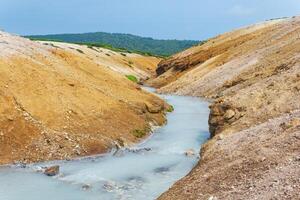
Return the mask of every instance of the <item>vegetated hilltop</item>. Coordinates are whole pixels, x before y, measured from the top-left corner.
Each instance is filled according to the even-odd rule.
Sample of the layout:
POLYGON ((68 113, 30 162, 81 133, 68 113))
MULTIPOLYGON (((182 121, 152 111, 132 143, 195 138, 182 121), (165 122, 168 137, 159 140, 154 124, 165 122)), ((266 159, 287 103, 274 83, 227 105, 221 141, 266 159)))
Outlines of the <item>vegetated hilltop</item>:
POLYGON ((138 82, 142 82, 156 75, 155 71, 157 66, 161 59, 156 57, 150 56, 146 56, 134 53, 123 52, 115 51, 109 49, 93 46, 59 42, 47 41, 37 41, 40 43, 48 46, 73 52, 77 54, 79 53, 83 56, 87 58, 100 65, 102 65, 114 71, 124 75, 128 77, 133 76, 138 82))
POLYGON ((160 88, 160 92, 204 97, 213 99, 209 121, 210 131, 213 138, 202 148, 200 162, 190 174, 175 184, 169 191, 162 195, 160 199, 296 199, 300 199, 300 77, 300 16, 286 19, 268 21, 221 35, 211 39, 204 44, 189 49, 161 62, 157 70, 158 77, 150 83, 160 88))
POLYGON ((129 80, 126 76, 131 76, 137 79, 151 76, 159 59, 135 54, 120 53, 105 49, 97 48, 89 48, 83 45, 56 43, 45 43, 35 42, 3 32, 0 32, 0 132, 0 164, 15 162, 28 162, 58 159, 68 159, 77 156, 90 155, 104 152, 116 145, 128 145, 139 140, 149 133, 151 124, 161 125, 165 120, 164 113, 168 106, 164 101, 153 95, 143 91, 137 84, 129 80))
POLYGON ((130 51, 138 53, 153 55, 162 56, 168 56, 181 51, 199 43, 199 41, 185 40, 160 40, 132 35, 130 34, 109 33, 99 32, 93 33, 69 34, 38 35, 26 36, 26 37, 37 40, 53 40, 72 43, 80 43, 92 45, 97 46, 102 46, 108 48, 116 48, 120 50, 130 51))

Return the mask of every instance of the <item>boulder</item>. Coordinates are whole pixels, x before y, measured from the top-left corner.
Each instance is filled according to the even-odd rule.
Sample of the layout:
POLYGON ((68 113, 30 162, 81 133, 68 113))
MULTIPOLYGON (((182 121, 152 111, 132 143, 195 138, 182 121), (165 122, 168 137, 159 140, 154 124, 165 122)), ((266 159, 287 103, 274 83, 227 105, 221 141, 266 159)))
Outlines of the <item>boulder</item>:
POLYGON ((216 137, 217 140, 223 140, 224 139, 224 135, 222 134, 218 134, 216 137))
POLYGON ((56 166, 52 166, 45 169, 44 174, 48 176, 57 176, 55 175, 59 174, 59 168, 60 168, 57 164, 56 166))
POLYGON ((91 185, 87 184, 83 184, 85 185, 82 185, 82 190, 86 191, 87 190, 91 189, 91 185))
POLYGON ((189 157, 191 157, 195 155, 195 153, 194 149, 191 149, 187 150, 184 154, 189 157))
POLYGON ((163 108, 159 105, 155 105, 148 103, 146 103, 146 108, 149 113, 160 113, 162 109, 163 108))
POLYGON ((224 116, 225 119, 228 120, 232 119, 235 115, 236 114, 234 110, 230 109, 228 110, 227 110, 224 116))

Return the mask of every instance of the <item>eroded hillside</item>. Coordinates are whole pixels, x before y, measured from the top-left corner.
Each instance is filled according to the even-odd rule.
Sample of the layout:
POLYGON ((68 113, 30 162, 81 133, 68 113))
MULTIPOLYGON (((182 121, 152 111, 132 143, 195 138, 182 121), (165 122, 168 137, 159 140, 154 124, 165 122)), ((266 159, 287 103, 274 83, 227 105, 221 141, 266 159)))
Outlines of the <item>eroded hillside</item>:
POLYGON ((147 57, 135 54, 123 54, 100 48, 90 48, 78 45, 47 42, 35 42, 16 36, 0 32, 0 120, 0 164, 10 163, 15 161, 26 162, 57 159, 68 159, 76 156, 89 155, 104 152, 114 146, 116 142, 122 145, 130 144, 139 140, 150 132, 150 125, 160 125, 165 122, 164 111, 167 106, 161 99, 144 91, 136 84, 128 80, 125 75, 134 75, 139 78, 144 79, 151 76, 159 59, 152 57, 147 57))
POLYGON ((209 121, 210 129, 213 138, 202 148, 201 161, 191 173, 173 186, 169 191, 162 195, 161 199, 299 199, 300 189, 300 109, 300 17, 268 21, 221 35, 209 40, 204 44, 194 47, 161 62, 157 70, 158 78, 148 83, 160 88, 159 92, 205 97, 213 100, 209 121))

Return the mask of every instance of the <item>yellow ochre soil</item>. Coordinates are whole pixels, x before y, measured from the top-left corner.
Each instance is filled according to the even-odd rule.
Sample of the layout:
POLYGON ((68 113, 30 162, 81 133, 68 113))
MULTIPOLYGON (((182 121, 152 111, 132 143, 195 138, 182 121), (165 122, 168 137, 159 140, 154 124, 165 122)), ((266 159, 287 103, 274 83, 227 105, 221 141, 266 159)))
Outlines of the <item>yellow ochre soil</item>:
POLYGON ((57 159, 68 159, 80 156, 102 153, 117 145, 129 145, 140 140, 149 133, 152 125, 162 125, 165 121, 164 113, 168 106, 165 102, 156 96, 141 90, 140 86, 128 80, 124 75, 134 75, 140 79, 147 79, 154 74, 157 64, 160 60, 156 58, 127 53, 123 54, 105 49, 97 48, 92 49, 85 46, 52 42, 35 42, 0 31, 0 164, 6 164, 16 162, 32 162, 57 159))

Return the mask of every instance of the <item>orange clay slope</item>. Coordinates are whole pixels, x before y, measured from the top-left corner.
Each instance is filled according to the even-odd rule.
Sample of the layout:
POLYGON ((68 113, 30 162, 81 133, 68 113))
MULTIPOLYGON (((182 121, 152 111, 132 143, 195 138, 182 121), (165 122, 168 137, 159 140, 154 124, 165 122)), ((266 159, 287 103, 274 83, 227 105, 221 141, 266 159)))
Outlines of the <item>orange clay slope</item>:
POLYGON ((152 57, 147 57, 135 54, 122 54, 105 49, 91 49, 84 46, 58 43, 35 42, 0 31, 0 149, 0 165, 15 162, 31 162, 58 159, 69 159, 74 157, 102 153, 117 145, 129 145, 140 140, 149 133, 152 125, 162 125, 165 121, 164 113, 168 106, 164 101, 155 96, 144 91, 135 83, 127 79, 124 75, 134 75, 141 80, 151 76, 159 59, 152 57))

